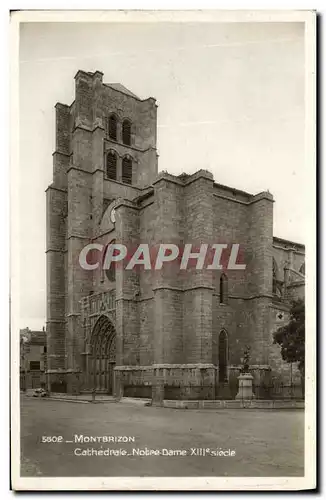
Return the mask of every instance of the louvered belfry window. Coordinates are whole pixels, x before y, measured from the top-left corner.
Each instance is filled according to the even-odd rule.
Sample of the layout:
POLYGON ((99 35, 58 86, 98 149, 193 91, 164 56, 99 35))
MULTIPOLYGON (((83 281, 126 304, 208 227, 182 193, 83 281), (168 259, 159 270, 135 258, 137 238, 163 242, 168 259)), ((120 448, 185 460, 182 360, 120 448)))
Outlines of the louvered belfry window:
POLYGON ((117 140, 117 119, 115 115, 110 115, 109 119, 108 120, 108 134, 111 139, 116 140, 117 140))
POLYGON ((115 153, 113 152, 109 152, 107 155, 107 163, 106 167, 107 177, 109 179, 116 180, 117 178, 117 157, 115 153))
POLYGON ((122 163, 122 182, 128 184, 132 184, 132 159, 128 157, 124 157, 122 163))
POLYGON ((123 122, 122 129, 122 136, 123 144, 131 146, 131 124, 128 120, 124 120, 123 122))

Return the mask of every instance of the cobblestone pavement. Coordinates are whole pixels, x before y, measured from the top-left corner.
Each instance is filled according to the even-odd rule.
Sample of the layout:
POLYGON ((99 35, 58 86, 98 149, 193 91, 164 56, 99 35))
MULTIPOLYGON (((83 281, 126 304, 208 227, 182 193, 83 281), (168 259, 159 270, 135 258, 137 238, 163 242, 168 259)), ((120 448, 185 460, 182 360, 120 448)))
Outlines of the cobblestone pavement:
POLYGON ((86 477, 107 476, 297 476, 302 476, 304 472, 304 412, 300 410, 179 410, 113 403, 93 405, 22 397, 21 412, 21 476, 43 476, 53 477, 82 476, 86 477), (134 438, 135 442, 79 443, 80 435, 87 436, 124 436, 134 438), (42 443, 42 436, 63 436, 62 442, 42 443), (210 453, 218 450, 234 452, 232 456, 215 456, 210 453), (115 450, 116 455, 94 455, 99 450, 108 450, 115 450), (155 450, 156 455, 140 455, 148 450, 155 450), (197 448, 206 452, 192 453, 191 448, 197 448), (184 453, 178 456, 169 455, 173 452, 184 453), (121 450, 128 454, 121 457, 121 450))

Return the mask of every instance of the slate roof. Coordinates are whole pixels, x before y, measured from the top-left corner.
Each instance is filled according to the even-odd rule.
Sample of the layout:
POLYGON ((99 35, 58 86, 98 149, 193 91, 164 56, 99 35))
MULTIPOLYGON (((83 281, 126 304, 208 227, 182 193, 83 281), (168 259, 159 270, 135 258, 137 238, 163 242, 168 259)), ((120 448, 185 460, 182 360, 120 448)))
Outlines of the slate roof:
POLYGON ((137 96, 124 86, 122 84, 118 83, 107 83, 108 86, 118 91, 122 92, 139 100, 139 97, 137 96))

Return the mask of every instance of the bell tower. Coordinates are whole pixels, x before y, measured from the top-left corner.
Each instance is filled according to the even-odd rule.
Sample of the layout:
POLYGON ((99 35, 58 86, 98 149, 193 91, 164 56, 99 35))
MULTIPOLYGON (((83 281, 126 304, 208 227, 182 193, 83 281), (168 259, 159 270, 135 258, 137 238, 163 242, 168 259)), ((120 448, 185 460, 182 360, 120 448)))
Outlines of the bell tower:
MULTIPOLYGON (((96 71, 92 73, 79 70, 75 77, 75 99, 70 106, 60 103, 56 104, 56 149, 53 155, 53 182, 47 189, 47 300, 48 377, 49 388, 60 385, 69 392, 73 391, 78 377, 82 370, 85 339, 85 328, 81 323, 80 302, 95 291, 97 282, 93 274, 81 268, 78 262, 80 251, 91 241, 103 238, 106 231, 103 221, 106 210, 117 198, 131 201, 140 196, 145 188, 152 185, 157 175, 157 153, 156 148, 157 106, 154 98, 140 99, 121 84, 115 83, 103 83, 103 73, 96 71)), ((115 229, 110 236, 115 237, 115 229)))

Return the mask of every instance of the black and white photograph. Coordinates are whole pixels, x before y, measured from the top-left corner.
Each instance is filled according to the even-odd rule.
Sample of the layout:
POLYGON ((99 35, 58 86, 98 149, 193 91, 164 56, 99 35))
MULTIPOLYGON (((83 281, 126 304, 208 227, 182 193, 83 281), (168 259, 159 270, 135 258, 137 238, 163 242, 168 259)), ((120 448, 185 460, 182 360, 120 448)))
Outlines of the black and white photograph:
POLYGON ((11 208, 11 351, 12 485, 15 490, 300 490, 315 488, 316 268, 316 152, 315 143, 316 13, 312 11, 44 11, 11 12, 12 89, 11 208))

